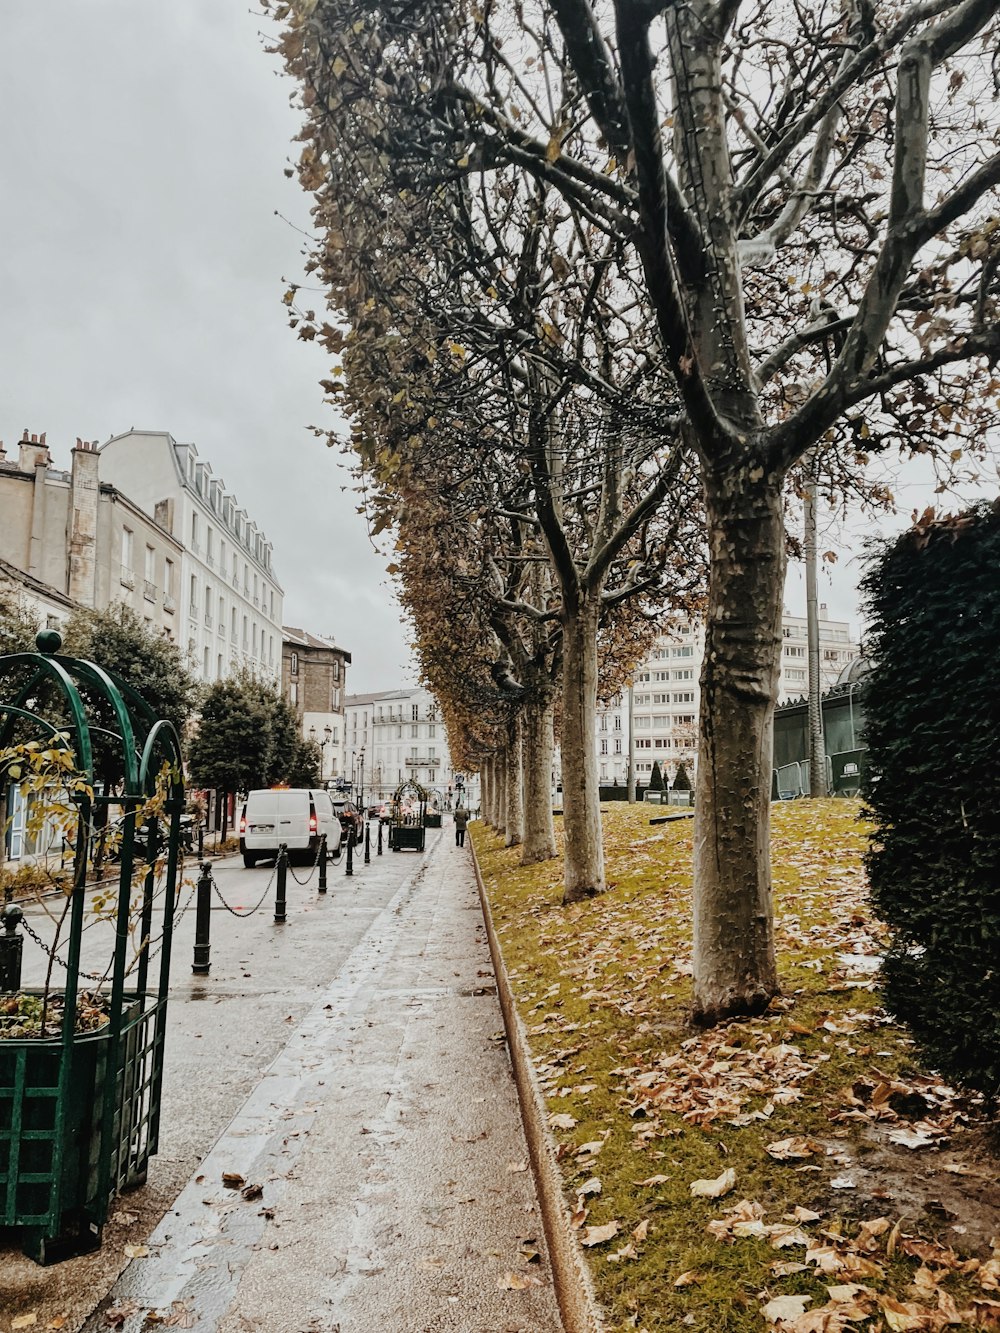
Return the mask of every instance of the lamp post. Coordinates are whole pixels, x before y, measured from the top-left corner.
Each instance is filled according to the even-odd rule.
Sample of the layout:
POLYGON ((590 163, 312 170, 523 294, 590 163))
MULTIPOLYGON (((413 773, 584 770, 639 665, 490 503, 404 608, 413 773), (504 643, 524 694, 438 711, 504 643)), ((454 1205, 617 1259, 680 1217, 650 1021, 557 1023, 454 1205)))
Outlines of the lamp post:
POLYGON ((362 747, 359 756, 359 790, 357 803, 359 809, 363 810, 364 806, 364 771, 365 749, 366 748, 362 747))
POLYGON ((308 738, 312 744, 317 744, 321 752, 321 772, 320 776, 321 782, 325 783, 326 777, 326 749, 330 745, 332 738, 332 729, 328 724, 324 728, 324 732, 323 739, 318 741, 316 727, 313 725, 309 727, 308 738))

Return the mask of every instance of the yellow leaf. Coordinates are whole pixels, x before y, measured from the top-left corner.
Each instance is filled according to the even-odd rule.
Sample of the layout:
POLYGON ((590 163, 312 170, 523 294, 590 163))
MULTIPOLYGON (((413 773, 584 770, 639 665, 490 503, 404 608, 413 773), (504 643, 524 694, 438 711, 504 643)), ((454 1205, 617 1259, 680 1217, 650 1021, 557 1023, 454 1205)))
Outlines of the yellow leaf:
POLYGON ((546 150, 546 159, 550 162, 555 162, 559 157, 561 153, 561 136, 554 134, 549 139, 546 150))
POLYGON ((336 79, 341 78, 348 68, 347 62, 341 56, 337 56, 332 65, 332 71, 336 79))
POLYGON ((605 1243, 619 1233, 619 1223, 616 1219, 601 1226, 591 1226, 587 1227, 581 1243, 586 1247, 605 1243))
POLYGON ((34 1326, 37 1322, 37 1314, 34 1312, 30 1312, 23 1315, 14 1317, 11 1322, 11 1326, 12 1330, 18 1330, 34 1326))
POLYGON ((689 1188, 692 1195, 697 1197, 718 1198, 732 1191, 736 1184, 736 1171, 732 1168, 727 1168, 720 1176, 712 1180, 702 1179, 692 1182, 689 1188))

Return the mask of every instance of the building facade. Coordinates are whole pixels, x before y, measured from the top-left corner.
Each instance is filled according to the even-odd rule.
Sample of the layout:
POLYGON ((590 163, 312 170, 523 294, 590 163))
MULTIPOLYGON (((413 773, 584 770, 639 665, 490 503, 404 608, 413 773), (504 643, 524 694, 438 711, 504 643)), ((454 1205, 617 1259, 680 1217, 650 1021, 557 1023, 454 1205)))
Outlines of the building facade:
POLYGON ((330 641, 313 635, 298 627, 284 626, 282 632, 281 689, 299 718, 303 737, 319 746, 321 757, 321 774, 324 782, 337 783, 344 779, 346 770, 345 757, 346 733, 345 718, 346 668, 351 662, 351 654, 330 641))
POLYGON ((459 788, 463 789, 465 804, 478 806, 478 775, 457 774, 452 767, 445 730, 436 699, 423 687, 376 693, 349 695, 346 701, 346 719, 345 774, 358 794, 363 783, 365 800, 387 800, 403 781, 412 780, 435 793, 443 804, 454 803, 459 788))
POLYGON ((178 641, 178 605, 172 590, 181 569, 183 549, 179 540, 134 500, 100 475, 100 456, 96 443, 76 440, 69 471, 55 467, 44 437, 24 434, 15 462, 0 445, 0 557, 23 572, 27 580, 36 580, 63 595, 71 605, 103 610, 115 602, 125 602, 150 626, 178 641))
MULTIPOLYGON (((191 443, 178 443, 168 432, 131 430, 111 438, 100 450, 101 475, 124 492, 180 544, 180 566, 164 576, 163 597, 176 605, 176 637, 198 678, 211 682, 229 675, 235 667, 247 667, 276 684, 280 682, 283 592, 272 566, 272 545, 191 443)), ((134 533, 122 535, 121 565, 124 569, 137 561, 138 539, 134 533)))
MULTIPOLYGON (((633 753, 637 783, 647 786, 656 762, 665 781, 672 781, 682 762, 689 777, 693 777, 697 758, 699 680, 704 650, 704 626, 698 619, 680 618, 659 638, 650 653, 634 674, 630 700, 628 690, 598 712, 596 741, 600 784, 625 786, 628 782, 630 737, 634 737, 633 753)), ((785 613, 782 622, 782 648, 778 703, 784 703, 807 693, 808 664, 806 619, 785 613)), ((821 691, 836 685, 844 668, 861 652, 848 623, 826 618, 827 606, 820 604, 820 636, 821 691)))

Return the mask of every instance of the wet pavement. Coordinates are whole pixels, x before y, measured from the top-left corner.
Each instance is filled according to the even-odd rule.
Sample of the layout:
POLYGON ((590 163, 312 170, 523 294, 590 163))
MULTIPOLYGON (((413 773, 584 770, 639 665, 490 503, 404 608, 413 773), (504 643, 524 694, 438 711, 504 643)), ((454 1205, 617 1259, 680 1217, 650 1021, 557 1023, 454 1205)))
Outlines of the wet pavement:
MULTIPOLYGON (((41 1271, 12 1251, 0 1250, 0 1311, 66 1318, 64 1329, 150 1328, 149 1312, 177 1326, 231 1333, 262 1329, 282 1333, 557 1333, 560 1327, 469 853, 455 848, 450 827, 428 834, 428 852, 376 855, 349 880, 335 868, 326 898, 289 882, 289 921, 276 927, 269 900, 255 916, 239 922, 222 908, 213 913, 212 975, 204 979, 190 975, 193 911, 183 918, 174 952, 160 1155, 151 1165, 150 1184, 119 1202, 141 1220, 107 1232, 114 1251, 41 1271), (126 1243, 134 1255, 116 1281, 126 1243), (142 1213, 145 1196, 160 1202, 142 1213)), ((269 866, 249 872, 232 861, 215 869, 219 887, 232 906, 252 907, 268 883, 269 866)))

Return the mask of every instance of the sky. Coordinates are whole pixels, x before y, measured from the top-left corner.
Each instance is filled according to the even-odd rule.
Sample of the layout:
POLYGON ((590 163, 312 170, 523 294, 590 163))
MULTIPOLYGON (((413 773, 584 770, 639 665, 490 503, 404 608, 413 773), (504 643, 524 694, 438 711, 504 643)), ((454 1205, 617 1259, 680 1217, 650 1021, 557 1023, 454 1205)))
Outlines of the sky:
POLYGON ((75 437, 101 441, 130 428, 167 430, 178 440, 190 440, 273 542, 275 569, 285 590, 284 621, 330 637, 352 654, 351 690, 386 690, 415 682, 406 635, 382 558, 373 550, 343 459, 307 430, 334 423, 317 381, 330 373, 327 359, 317 346, 295 339, 281 301, 286 279, 304 282, 301 254, 309 202, 296 181, 284 177, 301 119, 288 102, 293 89, 261 42, 262 19, 242 0, 3 0, 0 16, 0 436, 10 449, 23 432, 45 433, 56 467, 68 467, 75 437))
MULTIPOLYGON (((296 181, 285 178, 301 119, 289 102, 294 89, 264 48, 261 17, 240 0, 3 0, 0 10, 0 435, 10 447, 22 433, 46 431, 56 466, 66 467, 75 437, 102 441, 131 427, 168 430, 178 440, 191 440, 273 543, 275 567, 285 591, 285 622, 328 636, 352 653, 351 691, 386 690, 417 680, 384 557, 373 549, 343 460, 307 429, 335 424, 317 383, 331 368, 318 344, 299 341, 289 329, 281 298, 289 279, 308 286, 301 260, 309 203, 296 181)), ((839 561, 822 569, 820 595, 831 617, 859 624, 856 593, 862 543, 873 524, 859 518, 835 525, 825 516, 823 546, 838 550, 839 561)), ((934 497, 918 473, 898 488, 900 514, 883 528, 898 531, 934 497)), ((802 566, 791 565, 786 590, 786 609, 805 614, 802 566)))

